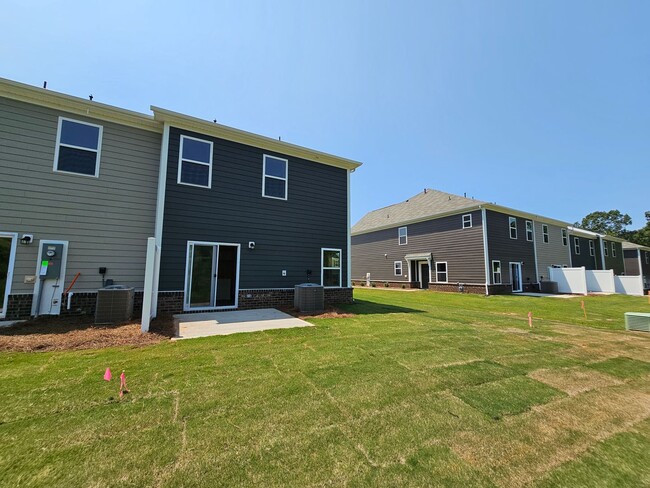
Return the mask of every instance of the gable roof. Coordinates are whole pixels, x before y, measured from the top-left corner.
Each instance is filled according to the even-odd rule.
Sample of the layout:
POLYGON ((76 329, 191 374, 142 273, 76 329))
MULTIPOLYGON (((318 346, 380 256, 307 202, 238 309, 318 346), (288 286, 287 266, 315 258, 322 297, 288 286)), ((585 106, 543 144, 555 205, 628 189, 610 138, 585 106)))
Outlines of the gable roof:
POLYGON ((368 213, 352 227, 352 234, 358 234, 397 226, 403 224, 426 220, 433 218, 455 213, 464 210, 475 209, 487 203, 482 201, 459 196, 437 190, 425 189, 424 191, 402 202, 372 211, 368 213))
POLYGON ((650 247, 645 246, 634 243, 628 242, 629 241, 625 241, 621 244, 624 250, 628 250, 632 249, 634 250, 638 249, 639 250, 650 251, 650 247))

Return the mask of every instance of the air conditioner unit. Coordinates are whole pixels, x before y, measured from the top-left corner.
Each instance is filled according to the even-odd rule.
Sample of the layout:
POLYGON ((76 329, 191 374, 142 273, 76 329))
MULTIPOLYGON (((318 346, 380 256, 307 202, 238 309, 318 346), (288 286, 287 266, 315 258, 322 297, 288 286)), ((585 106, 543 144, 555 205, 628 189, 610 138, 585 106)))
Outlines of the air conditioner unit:
POLYGON ((650 332, 650 313, 632 312, 625 312, 625 322, 626 330, 641 331, 646 332, 650 332))
POLYGON ((303 312, 313 312, 322 311, 324 308, 324 290, 323 286, 313 283, 305 283, 294 286, 294 307, 303 312))
POLYGON ((95 324, 115 324, 130 321, 133 315, 134 301, 134 288, 130 288, 122 285, 112 285, 98 290, 97 295, 95 318, 95 324))

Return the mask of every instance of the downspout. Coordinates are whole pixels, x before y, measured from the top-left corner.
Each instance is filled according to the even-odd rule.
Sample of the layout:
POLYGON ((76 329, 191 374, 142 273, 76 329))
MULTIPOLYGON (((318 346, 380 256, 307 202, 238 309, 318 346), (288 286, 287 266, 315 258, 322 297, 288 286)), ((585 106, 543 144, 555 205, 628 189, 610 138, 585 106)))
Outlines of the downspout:
MULTIPOLYGON (((532 219, 533 235, 534 258, 536 277, 538 288, 540 287, 540 283, 538 267, 537 241, 536 238, 536 229, 535 227, 536 221, 532 219)), ((540 223, 540 225, 544 225, 541 222, 540 223)), ((542 231, 542 235, 543 237, 543 233, 542 231)), ((550 232, 550 227, 549 230, 550 232)))
POLYGON ((606 265, 604 251, 604 244, 605 246, 604 240, 601 235, 598 235, 599 243, 600 243, 601 261, 601 269, 603 270, 607 270, 606 265))
POLYGON ((351 204, 350 197, 351 193, 350 188, 350 178, 352 170, 347 170, 347 274, 346 285, 349 289, 351 286, 351 204))
POLYGON ((164 122, 159 167, 159 177, 157 193, 156 215, 154 236, 156 244, 159 250, 155 263, 155 268, 152 295, 152 303, 151 308, 153 317, 157 316, 158 291, 159 287, 160 263, 160 258, 162 246, 163 225, 164 217, 166 186, 170 130, 170 126, 168 122, 164 122))
POLYGON ((487 226, 486 209, 480 206, 482 214, 483 242, 484 251, 485 273, 485 295, 488 296, 489 294, 490 272, 489 267, 488 239, 487 234, 487 226))

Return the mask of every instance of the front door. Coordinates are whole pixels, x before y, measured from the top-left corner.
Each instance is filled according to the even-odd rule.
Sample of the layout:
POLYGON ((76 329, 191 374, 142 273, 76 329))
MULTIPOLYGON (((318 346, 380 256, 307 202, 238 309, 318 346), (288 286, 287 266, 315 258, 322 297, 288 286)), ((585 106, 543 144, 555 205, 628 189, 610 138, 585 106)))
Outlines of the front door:
POLYGON ((429 267, 428 262, 420 262, 419 267, 420 289, 428 289, 429 287, 430 271, 429 267))
POLYGON ((188 247, 186 273, 185 310, 196 310, 220 308, 236 308, 238 303, 239 244, 233 244, 189 242, 188 247))
POLYGON ((0 235, 0 319, 5 318, 6 316, 8 300, 8 296, 10 292, 14 259, 16 244, 16 236, 8 235, 0 235))
POLYGON ((522 282, 521 275, 522 277, 521 267, 521 263, 517 263, 511 262, 510 265, 510 271, 512 287, 512 292, 523 292, 522 282))

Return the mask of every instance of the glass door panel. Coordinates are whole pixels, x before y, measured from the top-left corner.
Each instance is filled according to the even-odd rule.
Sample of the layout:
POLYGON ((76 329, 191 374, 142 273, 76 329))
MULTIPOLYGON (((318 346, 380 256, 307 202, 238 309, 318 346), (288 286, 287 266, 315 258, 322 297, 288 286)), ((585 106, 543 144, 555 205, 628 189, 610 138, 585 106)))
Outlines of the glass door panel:
POLYGON ((218 258, 216 304, 217 307, 228 306, 234 306, 236 302, 237 264, 237 258, 238 248, 235 246, 219 245, 218 258))
POLYGON ((199 245, 195 244, 192 251, 191 270, 190 297, 189 303, 190 307, 208 307, 213 306, 214 287, 215 246, 199 245))
POLYGON ((8 283, 9 266, 12 243, 12 238, 0 237, 0 313, 4 313, 5 302, 5 295, 8 283))

